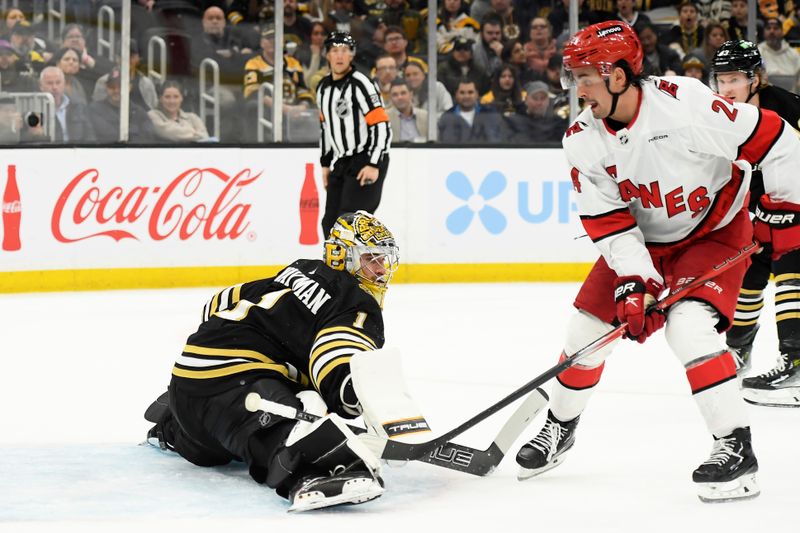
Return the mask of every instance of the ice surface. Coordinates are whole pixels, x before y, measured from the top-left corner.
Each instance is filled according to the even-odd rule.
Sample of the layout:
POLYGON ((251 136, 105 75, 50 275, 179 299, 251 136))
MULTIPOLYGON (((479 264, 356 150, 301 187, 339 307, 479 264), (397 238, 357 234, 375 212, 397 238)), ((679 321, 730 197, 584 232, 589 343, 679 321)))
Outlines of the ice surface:
MULTIPOLYGON (((800 409, 749 407, 763 495, 752 501, 712 505, 699 503, 691 482, 691 471, 708 456, 712 443, 691 397, 682 367, 669 352, 661 332, 642 346, 626 340, 608 360, 602 382, 583 417, 575 448, 562 467, 525 482, 516 481, 515 450, 538 431, 543 415, 534 422, 495 473, 483 479, 419 463, 386 470, 387 493, 368 505, 287 516, 285 501, 251 481, 241 464, 204 470, 152 447, 139 446, 149 426, 141 417, 146 406, 166 388, 173 359, 196 326, 211 289, 0 295, 2 366, 0 373, 0 532, 9 532, 182 531, 356 532, 363 527, 384 531, 578 532, 800 531, 794 510, 800 469, 796 456, 800 435, 800 409)), ((556 363, 577 284, 482 284, 478 285, 396 285, 387 294, 387 342, 402 349, 408 383, 436 432, 452 428, 556 363)), ((756 372, 772 366, 777 351, 771 304, 766 305, 753 359, 756 372)), ((455 440, 483 449, 509 409, 455 440)))

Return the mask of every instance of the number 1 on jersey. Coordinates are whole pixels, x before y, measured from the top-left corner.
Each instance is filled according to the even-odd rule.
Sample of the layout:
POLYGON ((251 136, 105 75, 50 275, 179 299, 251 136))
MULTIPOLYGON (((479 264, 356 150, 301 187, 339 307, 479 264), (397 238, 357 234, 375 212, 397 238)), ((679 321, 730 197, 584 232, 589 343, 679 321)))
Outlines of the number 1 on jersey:
POLYGON ((363 312, 358 312, 355 320, 353 324, 353 327, 359 329, 363 329, 364 324, 367 317, 367 313, 363 312))

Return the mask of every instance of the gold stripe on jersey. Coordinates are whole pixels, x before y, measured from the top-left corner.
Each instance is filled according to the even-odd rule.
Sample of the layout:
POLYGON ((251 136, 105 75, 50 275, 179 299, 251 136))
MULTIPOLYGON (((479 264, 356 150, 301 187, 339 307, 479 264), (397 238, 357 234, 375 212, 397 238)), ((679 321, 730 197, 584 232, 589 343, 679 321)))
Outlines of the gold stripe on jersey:
POLYGON ((337 326, 335 327, 327 328, 320 331, 317 335, 316 339, 318 339, 322 336, 330 333, 343 332, 354 334, 362 338, 370 344, 374 349, 378 349, 375 341, 368 336, 356 329, 350 327, 344 326, 337 326))
POLYGON ((749 305, 741 304, 737 304, 736 309, 737 313, 739 311, 753 311, 762 309, 764 306, 763 300, 762 302, 755 304, 749 305))
POLYGON ((776 295, 775 298, 775 303, 788 300, 796 300, 800 299, 800 292, 792 291, 791 292, 787 291, 776 295))
POLYGON ((756 324, 758 322, 758 318, 757 318, 753 320, 744 321, 738 320, 734 320, 732 324, 734 326, 748 326, 756 324))
POLYGON ((792 319, 796 319, 800 318, 800 312, 786 312, 782 313, 777 313, 776 316, 776 322, 779 322, 785 320, 792 319))
POLYGON ((776 284, 784 281, 800 279, 800 274, 796 273, 788 273, 784 274, 781 274, 777 276, 775 276, 775 280, 776 284))
POLYGON ((290 364, 277 362, 259 352, 253 350, 221 348, 211 348, 193 345, 185 345, 182 356, 186 359, 197 359, 197 366, 178 363, 173 367, 173 375, 194 379, 207 379, 226 376, 256 370, 266 370, 276 372, 293 381, 305 386, 309 385, 310 381, 307 376, 300 372, 290 364), (220 359, 209 366, 204 363, 214 359, 220 359))
POLYGON ((363 333, 352 328, 343 326, 322 329, 317 335, 309 359, 309 374, 314 385, 319 391, 322 382, 334 369, 349 362, 351 358, 356 352, 371 351, 377 349, 376 343, 363 333))

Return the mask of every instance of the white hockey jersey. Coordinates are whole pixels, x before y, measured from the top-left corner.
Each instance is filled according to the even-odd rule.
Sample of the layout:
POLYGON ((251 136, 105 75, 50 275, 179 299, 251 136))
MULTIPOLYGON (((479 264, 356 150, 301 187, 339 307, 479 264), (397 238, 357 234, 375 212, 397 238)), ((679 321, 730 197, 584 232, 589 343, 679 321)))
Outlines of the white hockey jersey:
POLYGON ((615 132, 602 120, 594 119, 589 108, 584 110, 565 133, 563 144, 570 166, 581 219, 585 229, 610 266, 620 276, 637 275, 663 282, 650 257, 668 253, 728 224, 746 204, 752 166, 758 164, 763 172, 765 190, 772 200, 800 203, 800 140, 777 114, 748 104, 737 104, 714 93, 698 80, 684 77, 652 77, 643 84, 637 114, 627 127, 615 132))

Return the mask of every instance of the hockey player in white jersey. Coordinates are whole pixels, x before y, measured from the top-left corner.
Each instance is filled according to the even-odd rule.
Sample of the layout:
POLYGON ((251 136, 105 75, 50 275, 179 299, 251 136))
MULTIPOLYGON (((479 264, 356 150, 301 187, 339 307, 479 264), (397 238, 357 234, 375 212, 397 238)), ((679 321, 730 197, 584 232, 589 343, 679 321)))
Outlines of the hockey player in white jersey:
MULTIPOLYGON (((753 239, 753 226, 745 210, 752 165, 761 165, 766 193, 760 200, 760 213, 755 223, 756 236, 779 254, 800 247, 800 160, 800 141, 776 113, 724 99, 696 80, 682 77, 642 78, 643 49, 634 31, 626 23, 611 21, 587 27, 574 35, 564 48, 562 84, 574 87, 587 106, 564 135, 563 144, 569 163, 582 223, 601 254, 574 301, 578 312, 570 321, 563 356, 571 355, 622 322, 627 322, 627 335, 641 342, 664 325, 667 343, 684 367, 696 403, 714 440, 711 456, 692 473, 701 501, 721 501, 753 497, 760 493, 755 477, 758 468, 745 407, 739 390, 734 361, 719 333, 730 327, 746 265, 742 263, 724 272, 661 314, 650 307, 664 289, 675 290, 735 254, 753 239)), ((518 452, 522 480, 557 466, 574 444, 577 422, 602 374, 604 361, 613 347, 612 343, 557 376, 547 420, 539 434, 518 452)))

